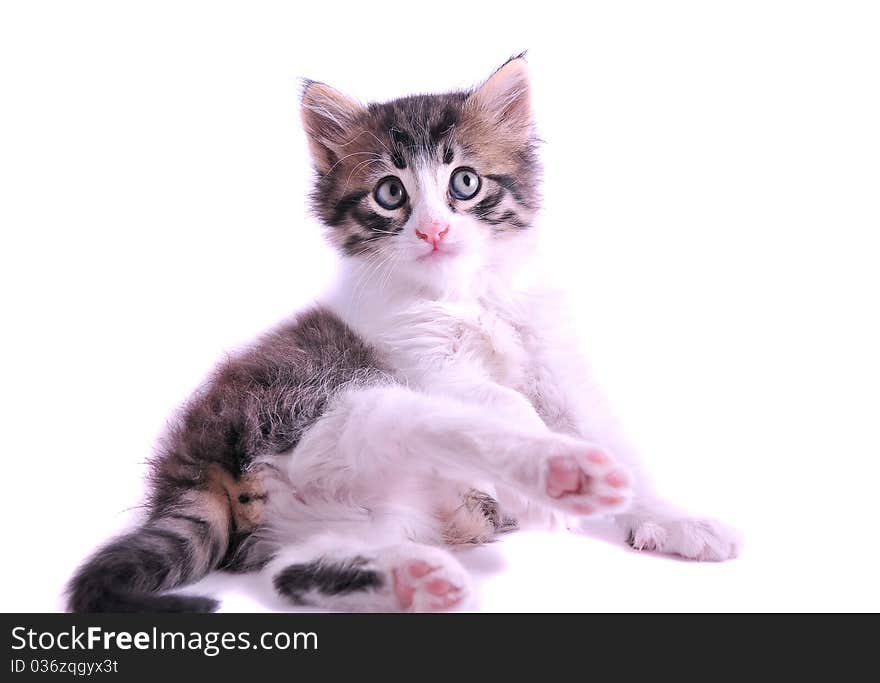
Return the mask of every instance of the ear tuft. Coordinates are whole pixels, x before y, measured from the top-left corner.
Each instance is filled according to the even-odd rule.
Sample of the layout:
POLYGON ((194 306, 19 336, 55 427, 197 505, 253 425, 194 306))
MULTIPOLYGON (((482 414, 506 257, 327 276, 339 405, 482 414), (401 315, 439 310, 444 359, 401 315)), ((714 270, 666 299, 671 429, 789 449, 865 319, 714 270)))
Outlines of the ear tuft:
POLYGON ((493 119, 499 125, 510 130, 512 134, 528 135, 531 129, 531 109, 529 76, 524 52, 511 58, 497 70, 479 87, 473 92, 469 99, 469 104, 493 119))
POLYGON ((359 103, 327 85, 319 82, 303 79, 301 114, 316 169, 320 172, 327 172, 335 162, 339 148, 350 135, 359 115, 363 110, 359 103))

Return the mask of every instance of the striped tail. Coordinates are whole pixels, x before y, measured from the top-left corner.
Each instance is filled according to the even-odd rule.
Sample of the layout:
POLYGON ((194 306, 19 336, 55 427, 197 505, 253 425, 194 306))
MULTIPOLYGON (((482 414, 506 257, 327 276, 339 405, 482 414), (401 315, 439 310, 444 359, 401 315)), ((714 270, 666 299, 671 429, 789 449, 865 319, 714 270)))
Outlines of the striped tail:
POLYGON ((270 333, 249 350, 219 366, 209 381, 192 396, 175 419, 151 462, 146 522, 139 528, 108 543, 81 566, 68 585, 69 608, 76 612, 111 612, 208 611, 217 608, 215 600, 160 593, 200 578, 218 566, 243 572, 260 567, 274 550, 253 532, 260 527, 267 495, 263 480, 264 470, 271 472, 271 465, 257 462, 260 456, 289 452, 322 413, 332 393, 351 382, 387 381, 389 376, 370 348, 332 312, 316 307, 270 333))
POLYGON ((68 586, 69 609, 74 612, 94 613, 99 612, 129 613, 134 612, 211 612, 218 607, 217 601, 206 597, 158 594, 202 577, 218 566, 226 554, 229 544, 231 510, 228 498, 222 491, 188 490, 179 501, 154 512, 144 525, 111 541, 99 550, 78 569, 68 586))

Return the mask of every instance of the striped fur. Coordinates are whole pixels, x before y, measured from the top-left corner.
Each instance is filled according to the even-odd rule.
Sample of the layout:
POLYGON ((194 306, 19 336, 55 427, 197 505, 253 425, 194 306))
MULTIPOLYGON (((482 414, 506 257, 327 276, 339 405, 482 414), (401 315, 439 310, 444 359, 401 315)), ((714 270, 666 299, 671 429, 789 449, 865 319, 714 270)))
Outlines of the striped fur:
POLYGON ((260 481, 262 472, 253 462, 260 456, 285 452, 294 446, 337 391, 354 383, 370 383, 386 378, 384 367, 373 350, 333 314, 322 308, 304 313, 263 338, 249 350, 219 367, 207 384, 189 401, 153 459, 146 519, 140 527, 116 539, 97 551, 76 573, 68 587, 70 609, 77 612, 208 611, 216 606, 212 599, 155 594, 196 579, 215 568, 248 569, 267 561, 249 541, 262 520, 261 511, 266 495, 260 481))
POLYGON ((449 198, 449 208, 454 212, 465 211, 498 233, 523 230, 530 227, 540 204, 538 192, 540 169, 536 151, 537 143, 526 101, 521 112, 509 103, 528 99, 527 85, 511 99, 494 100, 484 92, 492 79, 478 89, 441 94, 409 96, 388 102, 362 106, 324 84, 309 81, 305 85, 303 97, 304 124, 315 161, 316 183, 311 196, 313 209, 325 225, 330 241, 346 256, 364 256, 373 253, 383 240, 401 232, 411 216, 408 204, 390 216, 380 212, 369 197, 380 178, 424 163, 435 166, 451 165, 456 158, 469 158, 487 185, 485 197, 475 206, 449 198))

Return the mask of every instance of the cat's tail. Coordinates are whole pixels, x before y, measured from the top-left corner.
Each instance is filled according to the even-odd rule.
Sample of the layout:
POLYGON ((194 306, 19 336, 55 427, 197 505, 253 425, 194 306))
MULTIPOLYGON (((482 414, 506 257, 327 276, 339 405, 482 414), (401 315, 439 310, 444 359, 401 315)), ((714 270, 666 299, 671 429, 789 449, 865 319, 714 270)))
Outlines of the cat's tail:
POLYGON ((202 489, 189 489, 153 509, 146 522, 138 528, 112 540, 101 548, 78 569, 67 588, 69 610, 76 612, 112 612, 119 613, 142 612, 211 612, 218 607, 217 601, 206 597, 162 594, 158 593, 200 578, 219 565, 229 549, 232 510, 228 495, 221 486, 202 489))

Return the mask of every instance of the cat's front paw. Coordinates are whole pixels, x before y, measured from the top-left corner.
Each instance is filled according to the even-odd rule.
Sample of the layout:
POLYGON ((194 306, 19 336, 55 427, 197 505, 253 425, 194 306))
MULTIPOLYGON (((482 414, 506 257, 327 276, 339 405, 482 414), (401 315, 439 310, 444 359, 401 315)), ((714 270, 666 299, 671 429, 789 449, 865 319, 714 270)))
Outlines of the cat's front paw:
POLYGON ((568 455, 554 455, 546 458, 543 486, 545 494, 553 505, 571 513, 582 516, 594 516, 621 512, 627 507, 631 499, 630 476, 623 466, 618 463, 605 451, 595 447, 578 450, 568 455))
POLYGON ((700 518, 647 519, 643 518, 634 521, 629 532, 628 543, 633 549, 641 551, 651 551, 676 555, 689 559, 700 561, 722 561, 734 558, 738 555, 741 544, 741 537, 736 531, 713 519, 700 518))

